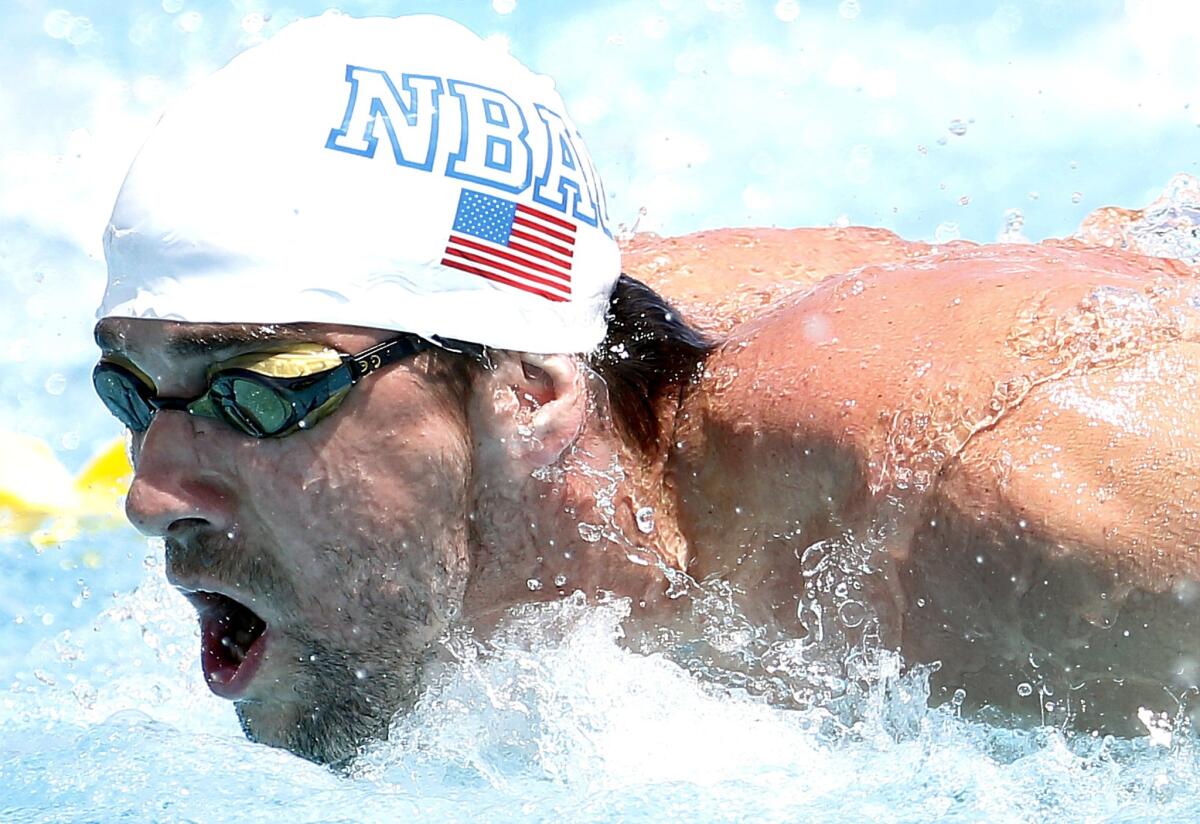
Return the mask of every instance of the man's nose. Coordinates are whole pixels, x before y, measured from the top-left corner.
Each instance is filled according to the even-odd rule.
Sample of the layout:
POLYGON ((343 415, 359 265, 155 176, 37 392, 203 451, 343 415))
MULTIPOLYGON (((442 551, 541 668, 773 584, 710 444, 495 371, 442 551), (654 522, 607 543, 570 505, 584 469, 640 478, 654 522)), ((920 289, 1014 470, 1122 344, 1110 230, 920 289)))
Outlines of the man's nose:
POLYGON ((222 476, 212 465, 211 454, 214 445, 205 441, 215 437, 184 412, 161 411, 156 413, 135 454, 135 472, 125 503, 127 518, 141 532, 149 536, 165 536, 172 526, 185 522, 194 524, 201 522, 223 530, 230 528, 233 520, 231 495, 222 476))

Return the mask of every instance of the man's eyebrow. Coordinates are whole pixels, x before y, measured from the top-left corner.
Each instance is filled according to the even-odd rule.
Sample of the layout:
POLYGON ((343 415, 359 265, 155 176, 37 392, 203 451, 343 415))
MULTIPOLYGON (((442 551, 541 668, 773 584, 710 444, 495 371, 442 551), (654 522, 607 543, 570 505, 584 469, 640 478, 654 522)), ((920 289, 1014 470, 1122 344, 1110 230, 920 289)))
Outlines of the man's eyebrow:
POLYGON ((269 344, 273 342, 290 341, 307 338, 306 334, 299 330, 264 327, 257 327, 248 329, 183 330, 176 334, 171 335, 163 345, 163 349, 169 354, 178 357, 186 357, 234 349, 248 348, 258 344, 269 344))
MULTIPOLYGON (((239 328, 183 329, 169 336, 162 346, 164 352, 177 357, 187 357, 237 349, 250 349, 257 345, 267 345, 288 342, 307 342, 313 339, 314 331, 306 326, 254 326, 239 328)), ((121 349, 124 342, 122 336, 111 328, 101 325, 95 329, 96 342, 103 351, 109 352, 121 349)))

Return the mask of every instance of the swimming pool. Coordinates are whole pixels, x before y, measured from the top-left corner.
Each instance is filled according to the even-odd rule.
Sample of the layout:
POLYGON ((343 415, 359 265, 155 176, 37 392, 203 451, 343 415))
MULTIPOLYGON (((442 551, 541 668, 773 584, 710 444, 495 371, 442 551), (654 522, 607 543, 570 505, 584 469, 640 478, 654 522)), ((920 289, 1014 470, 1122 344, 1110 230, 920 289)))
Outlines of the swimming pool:
MULTIPOLYGON (((1198 769, 1191 732, 1115 740, 958 716, 953 706, 927 710, 923 671, 900 675, 898 662, 884 655, 857 694, 807 710, 775 709, 685 656, 637 655, 618 644, 623 603, 587 609, 574 600, 517 614, 495 645, 460 644, 416 710, 345 777, 243 740, 228 704, 213 697, 200 679, 193 611, 162 581, 161 549, 124 527, 98 521, 78 536, 11 537, 0 545, 0 815, 5 820, 364 820, 899 819, 1195 819, 1198 769)), ((494 0, 461 18, 482 32, 497 32, 526 61, 558 78, 612 190, 614 218, 666 234, 719 225, 864 223, 935 241, 1070 235, 1089 211, 1108 202, 1137 208, 1151 201, 1175 173, 1195 170, 1196 106, 1185 106, 1196 53, 1186 23, 1151 3, 1099 5, 1085 15, 1051 1, 945 12, 938 3, 908 3, 902 18, 853 0, 803 8, 797 3, 707 2, 577 6, 568 14, 548 4, 494 0)), ((38 439, 65 468, 22 462, 23 477, 61 483, 119 435, 91 397, 88 328, 102 280, 98 235, 122 172, 159 106, 188 81, 296 14, 319 12, 322 4, 199 3, 165 0, 115 14, 99 2, 65 9, 33 1, 3 12, 4 30, 17 46, 1 56, 7 77, 26 77, 26 84, 0 92, 6 138, 0 193, 0 292, 6 327, 0 354, 0 428, 38 439)), ((1197 210, 1184 185, 1176 203, 1138 236, 1155 250, 1188 252, 1197 210)), ((347 11, 398 11, 392 3, 360 3, 347 11)), ((402 9, 453 11, 431 2, 402 9)))

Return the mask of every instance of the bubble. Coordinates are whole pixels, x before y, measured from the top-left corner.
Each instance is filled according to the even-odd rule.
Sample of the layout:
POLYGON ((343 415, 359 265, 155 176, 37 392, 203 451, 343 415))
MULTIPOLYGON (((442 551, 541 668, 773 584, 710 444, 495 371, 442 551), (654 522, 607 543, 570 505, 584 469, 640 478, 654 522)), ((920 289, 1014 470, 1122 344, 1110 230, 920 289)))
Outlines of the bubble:
POLYGON ((534 577, 526 580, 526 585, 529 590, 535 592, 541 590, 543 586, 542 582, 534 577))
POLYGON ((163 11, 169 14, 175 14, 182 10, 185 4, 184 0, 162 0, 161 5, 163 11))
POLYGON ((1026 682, 1023 682, 1018 685, 1016 689, 1018 696, 1023 697, 1028 697, 1032 695, 1033 691, 1032 685, 1026 682))
POLYGON ((859 0, 842 0, 838 7, 839 16, 847 20, 853 20, 857 19, 861 11, 859 0))
POLYGON ((492 8, 495 13, 502 15, 507 15, 512 13, 516 8, 517 4, 516 0, 492 0, 492 8))
POLYGON ((794 0, 780 0, 775 4, 774 11, 776 18, 783 22, 788 23, 795 21, 799 17, 800 11, 799 4, 794 0))
POLYGON ((957 688, 953 694, 951 701, 952 705, 957 708, 960 708, 964 702, 966 697, 966 691, 961 688, 957 688))
POLYGON ((560 573, 555 576, 553 580, 556 587, 561 588, 566 585, 567 578, 565 574, 560 573))
POLYGON ((963 195, 957 201, 960 206, 966 206, 970 204, 971 200, 970 195, 963 195))
POLYGON ((1071 203, 1080 203, 1083 198, 1082 192, 1076 191, 1071 194, 1071 203))
POLYGON ((951 134, 958 136, 962 136, 966 134, 968 130, 968 121, 961 118, 955 118, 950 121, 948 128, 951 134))
POLYGON ((194 33, 202 27, 203 23, 203 15, 197 11, 190 11, 180 16, 178 20, 178 25, 181 30, 187 33, 194 33))

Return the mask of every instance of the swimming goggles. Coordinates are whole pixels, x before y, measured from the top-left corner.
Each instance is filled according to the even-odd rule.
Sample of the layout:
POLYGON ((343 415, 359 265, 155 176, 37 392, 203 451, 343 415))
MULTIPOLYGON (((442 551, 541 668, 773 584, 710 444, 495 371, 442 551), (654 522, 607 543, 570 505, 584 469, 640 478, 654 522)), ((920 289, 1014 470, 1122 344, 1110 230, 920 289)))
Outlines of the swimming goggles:
POLYGON ((386 365, 402 360, 435 344, 408 334, 379 344, 352 356, 313 344, 298 344, 281 353, 244 355, 215 365, 209 370, 207 390, 193 399, 159 398, 152 380, 130 363, 117 358, 103 358, 93 371, 93 384, 101 400, 113 415, 134 432, 146 432, 157 410, 178 410, 193 415, 221 420, 238 431, 255 438, 283 437, 312 426, 337 408, 355 383, 386 365))

